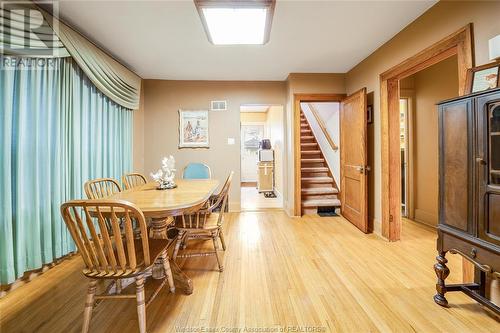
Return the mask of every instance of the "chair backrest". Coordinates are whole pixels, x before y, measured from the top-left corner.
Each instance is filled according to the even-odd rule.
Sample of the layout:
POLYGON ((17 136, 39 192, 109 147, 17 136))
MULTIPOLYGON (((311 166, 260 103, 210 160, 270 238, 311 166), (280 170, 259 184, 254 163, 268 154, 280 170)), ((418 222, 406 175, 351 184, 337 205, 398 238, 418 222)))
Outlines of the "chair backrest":
POLYGON ((206 222, 208 217, 216 208, 220 208, 220 212, 218 216, 217 224, 220 226, 223 222, 223 218, 228 204, 228 200, 229 192, 234 172, 231 171, 219 193, 216 197, 209 200, 205 206, 205 207, 195 212, 189 212, 184 214, 180 216, 180 219, 177 223, 178 227, 199 229, 203 228, 206 222))
POLYGON ((114 179, 110 178, 101 178, 87 181, 84 185, 84 189, 86 194, 89 199, 99 199, 104 198, 118 192, 122 191, 121 187, 118 182, 114 179))
POLYGON ((130 203, 124 201, 110 200, 75 200, 62 204, 61 209, 61 214, 87 268, 84 274, 98 277, 112 277, 117 276, 124 277, 132 274, 152 264, 149 251, 148 234, 144 215, 139 209, 130 203), (140 242, 135 245, 134 225, 140 230, 140 242))
POLYGON ((190 163, 184 168, 183 173, 183 179, 210 179, 211 177, 211 172, 210 168, 206 164, 200 163, 190 163))
POLYGON ((139 173, 130 173, 122 176, 122 182, 124 185, 124 189, 129 189, 146 184, 147 182, 146 177, 139 173))

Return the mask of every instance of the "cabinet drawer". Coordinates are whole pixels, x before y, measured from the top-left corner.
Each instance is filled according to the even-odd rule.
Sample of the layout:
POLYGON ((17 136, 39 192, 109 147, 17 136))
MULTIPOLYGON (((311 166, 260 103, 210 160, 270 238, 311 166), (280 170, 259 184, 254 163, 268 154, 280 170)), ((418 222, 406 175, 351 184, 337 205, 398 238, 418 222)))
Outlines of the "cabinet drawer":
POLYGON ((441 231, 440 237, 442 238, 443 251, 448 251, 451 253, 457 253, 471 261, 478 267, 482 267, 483 270, 488 270, 488 267, 491 268, 491 272, 500 272, 500 252, 493 247, 485 247, 480 244, 473 241, 473 239, 469 240, 465 240, 454 235, 441 231))

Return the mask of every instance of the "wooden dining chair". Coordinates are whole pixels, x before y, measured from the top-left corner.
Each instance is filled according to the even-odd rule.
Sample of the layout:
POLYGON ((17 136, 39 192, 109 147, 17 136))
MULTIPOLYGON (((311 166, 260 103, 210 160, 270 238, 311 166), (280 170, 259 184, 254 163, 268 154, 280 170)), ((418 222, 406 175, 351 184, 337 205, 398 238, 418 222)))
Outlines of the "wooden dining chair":
POLYGON ((62 204, 61 209, 62 216, 84 262, 85 266, 82 273, 90 280, 85 303, 82 332, 87 333, 95 300, 112 298, 117 299, 136 298, 139 328, 140 333, 146 332, 146 308, 151 302, 165 283, 160 283, 149 299, 145 299, 144 283, 146 271, 151 268, 156 260, 161 260, 166 275, 165 280, 169 284, 171 292, 175 291, 167 253, 170 241, 166 239, 149 239, 143 213, 132 204, 124 201, 102 200, 75 200, 62 204), (115 280, 134 279, 136 288, 126 288, 122 291, 117 287, 115 280), (96 295, 96 285, 98 280, 112 280, 103 294, 96 295), (133 222, 136 222, 140 229, 140 239, 135 238, 133 231, 133 222), (105 221, 105 217, 111 221, 113 235, 109 234, 105 221), (125 293, 129 289, 135 289, 135 293, 125 293))
POLYGON ((218 195, 212 199, 208 200, 206 205, 198 211, 185 213, 175 218, 175 226, 178 231, 177 239, 173 255, 173 259, 215 255, 219 266, 219 271, 223 272, 223 266, 218 253, 219 248, 218 243, 219 239, 225 251, 226 245, 222 228, 226 211, 229 191, 234 173, 231 172, 218 195), (214 246, 214 251, 201 253, 192 253, 188 252, 180 255, 178 254, 181 247, 189 239, 195 238, 211 238, 214 246), (214 210, 220 207, 219 213, 214 210))
POLYGON ((139 173, 130 173, 122 176, 122 182, 124 185, 124 189, 129 189, 146 184, 147 182, 146 177, 139 173))
POLYGON ((122 192, 122 189, 118 182, 112 178, 98 178, 100 179, 95 179, 87 181, 84 185, 84 190, 86 194, 89 199, 99 199, 104 198, 118 192, 122 192))

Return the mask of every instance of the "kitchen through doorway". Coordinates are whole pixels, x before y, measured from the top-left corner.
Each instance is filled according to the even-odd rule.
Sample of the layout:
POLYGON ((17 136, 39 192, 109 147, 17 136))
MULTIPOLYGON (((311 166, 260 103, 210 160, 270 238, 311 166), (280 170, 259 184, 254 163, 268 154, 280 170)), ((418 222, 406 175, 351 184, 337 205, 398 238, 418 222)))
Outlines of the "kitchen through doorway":
POLYGON ((241 191, 241 211, 267 209, 283 209, 283 163, 284 141, 284 118, 283 105, 267 105, 249 104, 240 106, 240 121, 241 147, 240 151, 241 191))

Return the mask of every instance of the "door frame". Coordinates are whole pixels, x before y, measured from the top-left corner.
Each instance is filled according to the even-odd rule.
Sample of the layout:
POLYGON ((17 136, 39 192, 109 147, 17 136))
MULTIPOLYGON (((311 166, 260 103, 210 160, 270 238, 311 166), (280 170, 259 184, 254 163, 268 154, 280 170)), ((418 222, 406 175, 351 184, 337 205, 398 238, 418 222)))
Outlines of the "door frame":
POLYGON ((399 121, 399 80, 409 76, 455 55, 458 56, 459 95, 465 94, 467 69, 473 67, 474 63, 473 52, 473 33, 471 23, 390 69, 380 75, 380 105, 381 127, 381 148, 382 180, 381 184, 382 204, 382 235, 390 241, 396 241, 400 239, 402 226, 400 207, 401 198, 400 187, 400 176, 399 121))
POLYGON ((301 193, 301 164, 300 129, 300 111, 301 113, 300 104, 302 103, 325 102, 341 102, 346 96, 346 94, 306 93, 295 93, 293 103, 293 131, 294 135, 293 139, 294 153, 294 207, 293 216, 302 216, 301 193))

